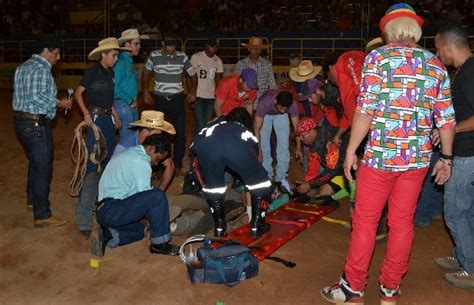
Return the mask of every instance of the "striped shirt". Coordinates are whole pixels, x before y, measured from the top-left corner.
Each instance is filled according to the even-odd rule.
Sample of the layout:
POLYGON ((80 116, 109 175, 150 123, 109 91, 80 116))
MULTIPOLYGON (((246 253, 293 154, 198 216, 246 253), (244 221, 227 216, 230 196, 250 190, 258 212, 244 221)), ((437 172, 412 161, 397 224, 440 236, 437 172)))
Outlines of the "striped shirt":
POLYGON ((168 54, 162 50, 156 50, 151 53, 145 65, 144 73, 148 74, 149 73, 154 72, 155 84, 154 88, 155 94, 175 94, 183 91, 182 72, 186 71, 190 77, 196 73, 186 54, 178 51, 176 51, 172 54, 168 54))
POLYGON ((257 97, 258 98, 266 91, 269 89, 277 89, 276 84, 272 68, 271 62, 261 57, 254 63, 247 57, 237 62, 235 69, 235 73, 239 75, 241 74, 242 70, 246 68, 250 68, 254 69, 257 73, 257 82, 258 86, 257 97))
POLYGON ((57 101, 56 97, 57 93, 57 88, 51 72, 51 64, 42 56, 34 54, 31 58, 17 68, 15 72, 14 80, 13 109, 16 111, 20 111, 35 114, 43 114, 52 120, 56 114, 57 101))

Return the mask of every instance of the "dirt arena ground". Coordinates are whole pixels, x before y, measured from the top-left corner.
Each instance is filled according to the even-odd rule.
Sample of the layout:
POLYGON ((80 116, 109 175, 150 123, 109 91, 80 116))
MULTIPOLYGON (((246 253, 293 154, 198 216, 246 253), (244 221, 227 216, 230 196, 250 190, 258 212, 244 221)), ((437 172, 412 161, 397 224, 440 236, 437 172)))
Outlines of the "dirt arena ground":
MULTIPOLYGON (((187 278, 185 265, 176 257, 157 256, 149 253, 144 241, 105 252, 110 262, 101 264, 97 271, 89 266, 89 260, 94 257, 89 253, 89 243, 76 232, 74 205, 78 199, 68 196, 67 185, 74 171, 69 152, 75 126, 81 121, 77 107, 66 118, 61 112, 56 120, 54 130, 55 152, 53 177, 50 197, 54 214, 69 220, 69 224, 63 227, 48 229, 33 229, 32 213, 27 211, 25 190, 27 167, 27 159, 15 135, 14 130, 10 91, 0 91, 0 153, 2 160, 0 175, 0 200, 2 208, 0 212, 0 304, 215 304, 219 300, 227 305, 242 304, 328 304, 320 297, 320 288, 333 282, 340 276, 348 244, 349 230, 340 225, 319 221, 278 250, 275 255, 296 262, 296 267, 292 270, 272 261, 261 262, 259 276, 245 281, 235 288, 213 285, 191 285, 187 278)), ((460 289, 450 285, 443 280, 444 271, 434 265, 433 258, 448 254, 453 246, 442 222, 436 222, 426 229, 417 228, 408 272, 403 283, 403 293, 398 305, 456 305, 474 305, 474 291, 460 289)), ((378 244, 374 254, 366 294, 366 304, 379 304, 377 278, 385 247, 378 244)), ((343 205, 330 216, 348 221, 349 215, 347 204, 343 205)), ((181 180, 176 178, 169 193, 178 193, 181 180)), ((300 165, 293 164, 291 179, 295 179, 300 165)), ((191 135, 193 121, 189 111, 188 134, 191 135)), ((183 239, 174 239, 175 244, 183 239)))

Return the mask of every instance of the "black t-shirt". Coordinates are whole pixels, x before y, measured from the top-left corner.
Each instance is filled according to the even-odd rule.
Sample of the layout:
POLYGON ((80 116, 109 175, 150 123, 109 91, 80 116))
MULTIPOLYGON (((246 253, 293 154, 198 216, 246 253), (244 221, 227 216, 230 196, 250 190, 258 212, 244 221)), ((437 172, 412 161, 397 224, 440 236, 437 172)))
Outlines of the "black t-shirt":
POLYGON ((86 88, 86 95, 89 105, 105 108, 110 108, 113 106, 114 90, 114 71, 111 69, 105 69, 99 62, 92 67, 86 70, 84 75, 80 82, 80 85, 86 88))
MULTIPOLYGON (((454 79, 451 87, 456 120, 458 123, 463 121, 474 115, 474 58, 471 57, 460 67, 454 79)), ((474 156, 474 131, 469 131, 467 132, 457 133, 455 136, 453 148, 453 155, 461 157, 469 157, 474 156)))

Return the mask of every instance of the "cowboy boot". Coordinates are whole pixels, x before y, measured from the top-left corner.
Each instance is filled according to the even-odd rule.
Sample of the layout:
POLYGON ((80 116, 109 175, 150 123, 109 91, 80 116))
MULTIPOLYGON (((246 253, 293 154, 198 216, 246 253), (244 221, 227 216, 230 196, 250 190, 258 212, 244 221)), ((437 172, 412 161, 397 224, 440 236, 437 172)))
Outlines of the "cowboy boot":
POLYGON ((214 236, 218 238, 223 237, 227 235, 227 224, 225 220, 225 213, 223 205, 224 200, 224 196, 214 200, 207 199, 207 202, 210 207, 211 212, 213 217, 215 226, 214 231, 214 236))
POLYGON ((251 230, 251 236, 255 237, 259 237, 266 233, 270 231, 271 227, 270 224, 266 223, 265 220, 266 213, 268 209, 269 205, 269 196, 261 196, 259 197, 252 195, 251 200, 252 209, 251 230))

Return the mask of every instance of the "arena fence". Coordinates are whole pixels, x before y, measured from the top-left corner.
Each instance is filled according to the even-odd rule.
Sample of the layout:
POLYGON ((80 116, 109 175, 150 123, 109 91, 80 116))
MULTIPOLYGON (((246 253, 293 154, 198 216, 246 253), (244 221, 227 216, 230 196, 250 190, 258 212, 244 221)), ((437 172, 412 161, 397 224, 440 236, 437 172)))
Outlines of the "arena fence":
MULTIPOLYGON (((262 55, 273 63, 273 69, 277 78, 286 77, 290 66, 302 59, 310 59, 321 63, 328 54, 337 51, 341 52, 353 49, 365 49, 366 40, 359 38, 274 38, 271 42, 266 38, 261 38, 267 46, 262 55)), ((90 51, 97 46, 97 39, 64 39, 60 63, 53 68, 54 73, 59 89, 76 88, 84 72, 92 63, 86 58, 90 51)), ((0 88, 12 89, 13 84, 13 77, 16 67, 31 56, 31 48, 33 41, 0 41, 0 88)), ((224 63, 225 74, 231 74, 237 61, 247 56, 248 50, 241 44, 247 42, 249 37, 239 37, 235 38, 219 38, 219 55, 224 63)), ((179 39, 177 49, 186 52, 189 56, 204 49, 206 38, 190 38, 185 40, 179 39)), ((156 39, 142 41, 143 54, 146 58, 150 51, 161 48, 161 40, 156 39)), ((434 36, 426 36, 421 39, 419 44, 434 52, 434 36)), ((143 67, 143 58, 141 63, 136 64, 139 73, 143 67)), ((474 36, 470 36, 471 40, 474 36)))

